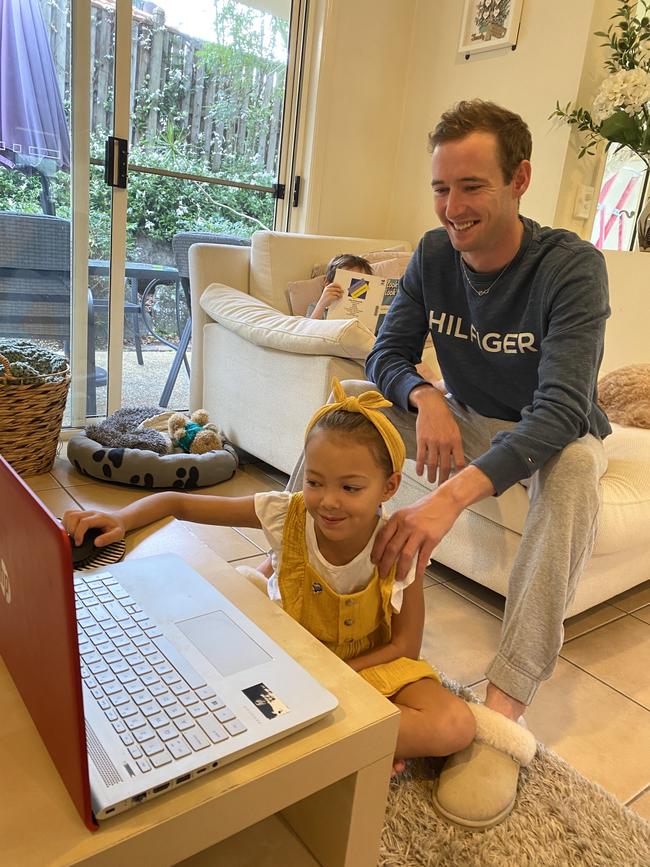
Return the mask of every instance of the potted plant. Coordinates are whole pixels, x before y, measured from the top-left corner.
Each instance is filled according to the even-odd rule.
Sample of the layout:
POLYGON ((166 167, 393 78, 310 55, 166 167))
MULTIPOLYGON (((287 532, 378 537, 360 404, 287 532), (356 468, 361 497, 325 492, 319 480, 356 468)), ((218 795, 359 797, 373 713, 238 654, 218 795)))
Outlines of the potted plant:
MULTIPOLYGON (((580 159, 586 154, 595 154, 597 145, 604 139, 608 146, 617 145, 616 151, 626 147, 633 151, 650 170, 650 16, 650 0, 621 0, 617 10, 611 17, 612 23, 606 31, 598 31, 594 34, 607 40, 601 45, 609 49, 609 57, 604 65, 608 73, 601 84, 590 111, 582 107, 572 107, 570 102, 563 109, 557 101, 555 110, 550 117, 558 117, 577 128, 586 137, 578 155, 580 159)), ((637 235, 640 249, 650 250, 650 199, 637 219, 637 235)))

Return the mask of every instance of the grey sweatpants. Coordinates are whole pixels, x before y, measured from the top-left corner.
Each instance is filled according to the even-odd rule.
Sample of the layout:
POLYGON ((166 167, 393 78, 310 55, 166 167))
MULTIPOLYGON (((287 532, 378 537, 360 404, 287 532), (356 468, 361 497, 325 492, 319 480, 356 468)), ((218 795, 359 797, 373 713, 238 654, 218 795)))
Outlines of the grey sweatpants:
MULTIPOLYGON (((590 433, 570 444, 525 482, 529 499, 529 508, 517 554, 509 577, 506 603, 500 643, 497 653, 485 672, 488 680, 521 703, 530 704, 540 683, 553 673, 563 638, 563 620, 593 546, 600 500, 599 480, 608 466, 602 442, 590 433)), ((448 396, 446 401, 461 431, 466 461, 470 461, 486 451, 497 432, 513 428, 515 423, 481 416, 448 396)), ((392 406, 385 411, 403 436, 408 458, 416 458, 415 414, 392 406)), ((349 395, 377 388, 370 382, 349 380, 341 383, 349 395)), ((288 483, 288 489, 293 491, 302 488, 303 460, 301 456, 288 483)))

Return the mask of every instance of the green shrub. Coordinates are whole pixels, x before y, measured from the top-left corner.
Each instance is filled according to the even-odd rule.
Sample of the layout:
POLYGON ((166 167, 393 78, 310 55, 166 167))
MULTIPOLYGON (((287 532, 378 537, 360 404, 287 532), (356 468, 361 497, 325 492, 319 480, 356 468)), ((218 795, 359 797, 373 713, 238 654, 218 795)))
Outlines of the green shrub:
MULTIPOLYGON (((152 241, 168 249, 167 261, 171 262, 171 239, 175 233, 185 231, 214 232, 248 239, 256 229, 272 227, 275 201, 272 196, 266 193, 151 174, 130 172, 128 182, 127 240, 126 258, 135 261, 149 261, 152 241)), ((89 258, 108 259, 110 251, 111 202, 111 188, 104 184, 102 167, 91 166, 89 186, 89 258)), ((129 157, 130 163, 199 175, 212 174, 201 159, 190 154, 188 146, 176 144, 172 149, 163 141, 150 146, 145 143, 132 148, 129 157)), ((0 205, 1 209, 31 213, 42 213, 39 197, 41 186, 38 176, 28 177, 20 172, 0 168, 0 205)), ((218 177, 267 186, 273 183, 272 176, 258 167, 253 160, 240 156, 225 159, 218 177)), ((58 216, 70 219, 70 174, 59 171, 50 181, 50 193, 58 216)), ((99 157, 103 152, 104 135, 95 135, 91 144, 91 155, 99 157)))

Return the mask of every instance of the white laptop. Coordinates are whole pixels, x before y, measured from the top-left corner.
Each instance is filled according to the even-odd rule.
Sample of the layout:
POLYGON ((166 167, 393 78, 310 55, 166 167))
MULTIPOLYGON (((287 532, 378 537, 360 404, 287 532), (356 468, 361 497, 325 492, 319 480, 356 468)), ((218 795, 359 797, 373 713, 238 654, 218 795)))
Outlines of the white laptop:
POLYGON ((173 554, 131 560, 92 572, 73 572, 69 539, 63 528, 0 456, 0 502, 11 502, 0 524, 0 652, 87 827, 235 760, 324 716, 338 705, 337 699, 212 586, 182 560, 173 554))

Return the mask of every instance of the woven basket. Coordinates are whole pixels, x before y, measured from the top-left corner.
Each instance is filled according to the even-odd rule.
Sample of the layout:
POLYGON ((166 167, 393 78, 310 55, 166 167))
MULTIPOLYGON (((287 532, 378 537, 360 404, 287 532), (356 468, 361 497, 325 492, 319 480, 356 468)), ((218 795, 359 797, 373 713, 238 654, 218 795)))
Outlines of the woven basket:
POLYGON ((56 373, 37 375, 27 382, 21 377, 21 383, 17 385, 7 359, 0 353, 0 453, 21 475, 35 475, 48 472, 54 464, 70 380, 70 369, 67 364, 65 369, 56 373))

